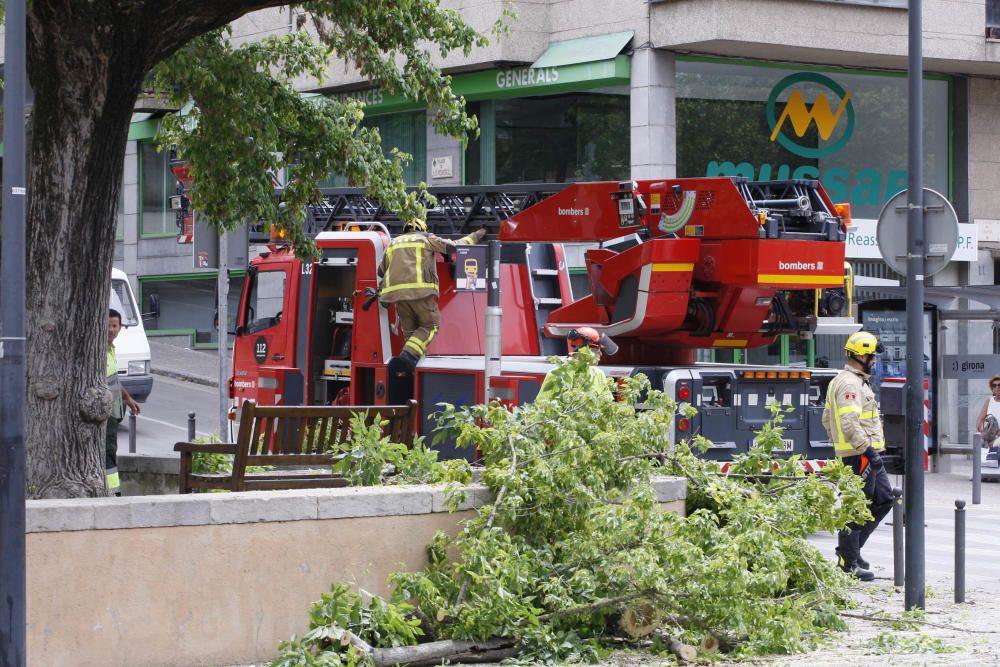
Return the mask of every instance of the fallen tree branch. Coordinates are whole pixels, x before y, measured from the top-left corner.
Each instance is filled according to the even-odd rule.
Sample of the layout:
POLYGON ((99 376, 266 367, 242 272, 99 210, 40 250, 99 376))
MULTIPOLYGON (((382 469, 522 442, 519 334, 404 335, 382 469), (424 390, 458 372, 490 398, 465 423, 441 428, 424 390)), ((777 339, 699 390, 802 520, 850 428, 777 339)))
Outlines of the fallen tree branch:
POLYGON ((619 607, 630 601, 643 597, 658 597, 657 591, 650 589, 641 591, 617 597, 603 600, 590 604, 565 609, 557 610, 540 615, 537 620, 542 621, 546 621, 554 618, 558 618, 575 615, 612 607, 619 607))
POLYGON ((840 612, 840 616, 858 619, 889 623, 916 624, 967 633, 984 634, 997 634, 1000 630, 976 630, 947 624, 939 623, 917 619, 892 617, 882 615, 866 614, 854 614, 847 612, 840 612))
POLYGON ((666 637, 667 645, 670 651, 683 663, 687 663, 695 661, 698 655, 697 650, 694 646, 681 642, 671 637, 666 637))
POLYGON ((470 641, 444 640, 411 646, 373 649, 370 654, 375 667, 389 667, 396 665, 438 664, 444 661, 459 662, 478 661, 485 657, 494 658, 497 651, 509 652, 512 648, 515 652, 504 657, 511 657, 520 651, 514 647, 518 644, 515 639, 502 638, 484 641, 470 641))
MULTIPOLYGON (((505 496, 507 491, 507 485, 505 482, 498 492, 495 499, 489 516, 485 526, 484 532, 489 531, 492 527, 496 517, 497 511, 505 496)), ((511 435, 508 435, 508 442, 511 452, 511 463, 508 471, 511 476, 517 473, 517 452, 511 435)), ((467 593, 469 582, 469 578, 467 574, 464 577, 454 605, 457 608, 462 604, 467 593)))

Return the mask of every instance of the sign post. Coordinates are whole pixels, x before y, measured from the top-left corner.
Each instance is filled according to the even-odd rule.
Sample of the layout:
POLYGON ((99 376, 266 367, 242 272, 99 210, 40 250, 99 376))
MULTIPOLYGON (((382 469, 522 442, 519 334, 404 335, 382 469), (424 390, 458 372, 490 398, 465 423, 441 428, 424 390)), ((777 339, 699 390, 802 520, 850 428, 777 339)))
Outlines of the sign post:
POLYGON ((0 423, 0 663, 5 667, 23 667, 26 663, 25 444, 26 343, 25 338, 25 262, 26 161, 25 140, 26 54, 26 0, 6 0, 6 30, 3 103, 3 141, 4 151, 2 171, 2 278, 0 282, 0 423))
POLYGON ((908 103, 908 162, 909 184, 907 198, 907 311, 908 337, 907 341, 906 454, 904 491, 905 527, 905 574, 904 603, 907 610, 925 607, 925 565, 923 440, 922 407, 924 376, 924 366, 922 353, 925 255, 924 236, 923 136, 922 0, 909 0, 908 103))

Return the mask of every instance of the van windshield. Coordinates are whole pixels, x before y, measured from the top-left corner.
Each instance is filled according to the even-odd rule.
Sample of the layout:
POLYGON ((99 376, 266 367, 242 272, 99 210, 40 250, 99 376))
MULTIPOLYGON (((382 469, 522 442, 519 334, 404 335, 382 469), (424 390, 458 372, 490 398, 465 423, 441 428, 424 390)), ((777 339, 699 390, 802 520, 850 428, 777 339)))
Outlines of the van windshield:
POLYGON ((125 326, 135 326, 139 323, 136 306, 130 289, 126 281, 119 279, 112 279, 112 289, 118 298, 122 306, 122 324, 125 326))

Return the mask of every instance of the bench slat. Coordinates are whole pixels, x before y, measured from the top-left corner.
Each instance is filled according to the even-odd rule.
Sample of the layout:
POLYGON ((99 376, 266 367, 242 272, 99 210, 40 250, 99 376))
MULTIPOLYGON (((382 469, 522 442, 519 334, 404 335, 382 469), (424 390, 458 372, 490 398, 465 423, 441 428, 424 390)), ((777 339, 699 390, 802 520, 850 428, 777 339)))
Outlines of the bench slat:
POLYGON ((180 490, 183 494, 196 489, 224 489, 236 491, 254 489, 327 488, 347 485, 347 480, 332 472, 332 466, 343 457, 352 440, 351 420, 353 413, 360 412, 369 425, 377 416, 389 421, 382 430, 395 442, 412 445, 418 415, 416 402, 411 400, 406 406, 304 406, 260 407, 249 401, 242 406, 239 434, 236 444, 197 447, 181 442, 175 447, 181 454, 180 490), (191 468, 192 451, 216 451, 216 447, 235 454, 232 474, 194 474, 191 468), (273 467, 265 472, 246 472, 247 465, 273 467), (318 465, 319 470, 307 468, 318 465))

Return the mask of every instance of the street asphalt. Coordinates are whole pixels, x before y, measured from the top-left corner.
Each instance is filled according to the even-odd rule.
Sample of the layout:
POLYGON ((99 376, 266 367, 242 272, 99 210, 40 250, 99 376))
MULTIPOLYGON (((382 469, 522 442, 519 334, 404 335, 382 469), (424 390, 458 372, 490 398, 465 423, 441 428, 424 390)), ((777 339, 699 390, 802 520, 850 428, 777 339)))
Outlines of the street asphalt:
POLYGON ((150 337, 149 342, 151 353, 151 372, 155 375, 161 375, 208 386, 218 387, 218 350, 197 350, 183 347, 159 340, 154 337, 150 337))

